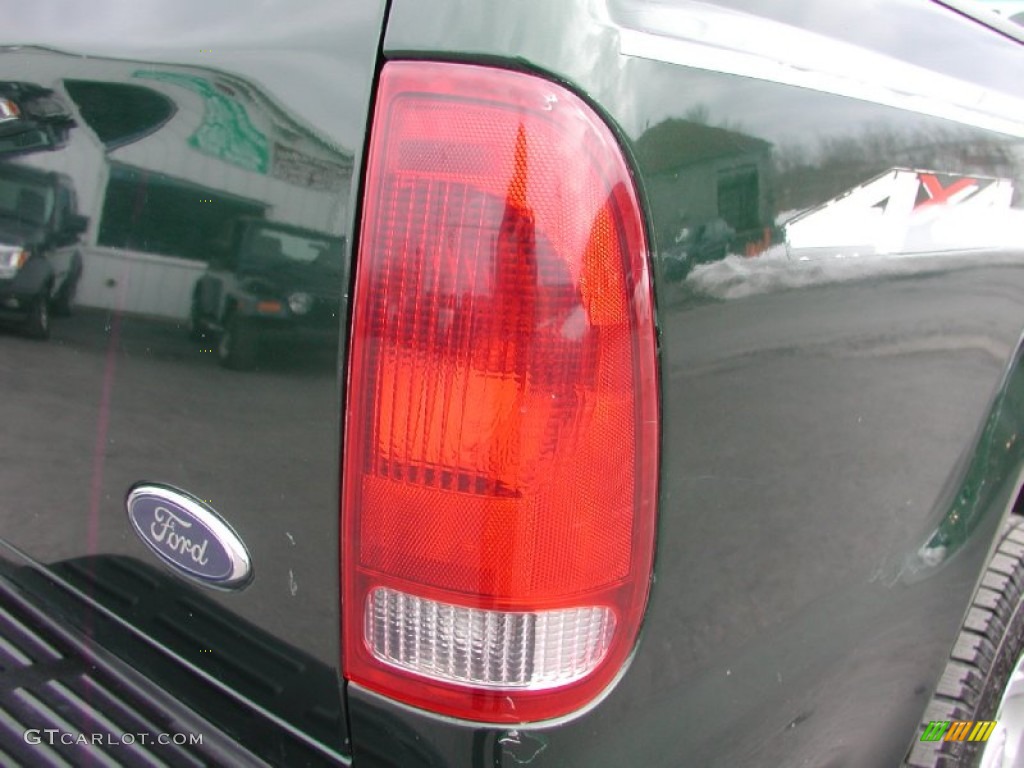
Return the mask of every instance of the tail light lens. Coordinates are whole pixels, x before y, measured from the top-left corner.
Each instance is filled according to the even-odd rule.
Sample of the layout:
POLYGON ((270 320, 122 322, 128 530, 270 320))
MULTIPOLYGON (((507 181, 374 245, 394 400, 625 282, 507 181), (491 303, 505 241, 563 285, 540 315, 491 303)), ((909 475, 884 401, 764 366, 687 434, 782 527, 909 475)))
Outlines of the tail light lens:
POLYGON ((653 551, 658 435, 656 352, 647 251, 638 199, 620 149, 607 127, 582 100, 556 84, 528 74, 462 64, 391 62, 382 71, 367 167, 367 184, 355 281, 343 475, 343 630, 345 677, 390 697, 443 714, 484 722, 524 722, 560 716, 583 707, 611 683, 630 655, 645 609, 653 551))

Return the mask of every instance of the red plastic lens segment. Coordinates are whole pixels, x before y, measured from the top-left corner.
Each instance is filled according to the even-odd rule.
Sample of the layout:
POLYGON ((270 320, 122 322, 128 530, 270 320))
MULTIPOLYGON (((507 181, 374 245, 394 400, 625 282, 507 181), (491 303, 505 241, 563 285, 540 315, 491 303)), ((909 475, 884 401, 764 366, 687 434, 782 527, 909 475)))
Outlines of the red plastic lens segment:
POLYGON ((383 694, 443 714, 485 722, 522 722, 552 718, 575 711, 599 695, 620 671, 634 645, 647 598, 653 548, 658 440, 656 353, 647 250, 638 200, 619 146, 592 109, 566 89, 533 75, 479 66, 393 61, 382 72, 369 155, 354 298, 343 476, 343 630, 345 677, 383 694))

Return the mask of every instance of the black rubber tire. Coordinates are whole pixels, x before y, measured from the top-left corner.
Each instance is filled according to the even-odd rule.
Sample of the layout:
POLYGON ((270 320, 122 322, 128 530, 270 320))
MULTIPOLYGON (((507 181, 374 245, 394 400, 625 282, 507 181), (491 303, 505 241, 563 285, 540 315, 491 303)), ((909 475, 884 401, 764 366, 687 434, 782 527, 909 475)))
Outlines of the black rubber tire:
POLYGON ((957 741, 921 742, 920 737, 930 721, 989 721, 998 719, 997 714, 1006 687, 1024 648, 1024 518, 1012 514, 1005 525, 998 547, 989 562, 935 694, 927 709, 906 763, 911 768, 945 768, 973 766, 979 761, 985 744, 981 742, 957 741))
POLYGON ((72 265, 69 273, 58 288, 50 303, 51 313, 55 316, 66 317, 72 315, 75 297, 82 272, 82 259, 80 253, 76 252, 72 257, 72 265))
POLYGON ((74 292, 66 282, 60 288, 54 297, 51 302, 51 311, 54 316, 65 317, 71 316, 74 301, 74 292))
POLYGON ((193 341, 201 341, 205 339, 207 334, 207 329, 201 318, 198 297, 194 295, 192 298, 188 326, 188 337, 193 341))
POLYGON ((221 333, 217 348, 218 360, 223 367, 234 370, 249 370, 255 366, 258 354, 258 338, 254 328, 242 318, 234 314, 227 318, 221 333))
POLYGON ((47 340, 50 336, 50 321, 49 300, 46 292, 38 295, 33 301, 23 327, 25 335, 36 340, 47 340))

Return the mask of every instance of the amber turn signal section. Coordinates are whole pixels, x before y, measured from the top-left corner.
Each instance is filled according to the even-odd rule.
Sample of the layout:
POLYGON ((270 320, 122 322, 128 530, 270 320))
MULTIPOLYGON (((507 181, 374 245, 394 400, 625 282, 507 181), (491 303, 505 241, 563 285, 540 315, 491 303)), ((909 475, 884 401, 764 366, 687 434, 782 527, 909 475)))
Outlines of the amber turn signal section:
POLYGON ((256 312, 263 314, 274 314, 279 313, 283 310, 283 306, 281 302, 276 300, 265 300, 256 302, 256 312))
POLYGON ((654 541, 659 411, 655 335, 647 250, 640 207, 626 162, 612 132, 587 104, 565 88, 534 75, 480 66, 427 62, 391 62, 382 71, 369 152, 355 281, 344 448, 342 508, 343 662, 347 679, 405 703, 464 719, 488 722, 536 721, 566 715, 588 704, 610 685, 634 647, 647 597, 654 541))

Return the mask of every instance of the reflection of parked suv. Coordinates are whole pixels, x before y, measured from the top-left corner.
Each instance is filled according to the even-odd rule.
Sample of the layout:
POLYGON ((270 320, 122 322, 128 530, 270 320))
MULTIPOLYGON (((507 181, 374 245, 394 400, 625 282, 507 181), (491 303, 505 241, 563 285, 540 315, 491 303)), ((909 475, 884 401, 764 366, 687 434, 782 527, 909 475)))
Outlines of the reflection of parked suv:
POLYGON ((59 314, 69 313, 82 270, 81 255, 74 246, 88 225, 88 218, 78 214, 75 191, 71 180, 65 175, 12 164, 0 164, 0 318, 22 322, 27 335, 41 339, 48 338, 50 309, 59 314))
POLYGON ((196 340, 210 333, 216 334, 218 358, 223 366, 238 369, 251 368, 255 363, 261 342, 268 337, 287 337, 290 341, 303 340, 329 342, 336 341, 340 295, 342 240, 309 230, 243 217, 232 222, 211 252, 208 270, 198 281, 193 293, 190 316, 190 331, 196 340))

